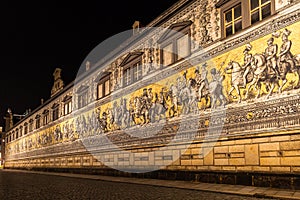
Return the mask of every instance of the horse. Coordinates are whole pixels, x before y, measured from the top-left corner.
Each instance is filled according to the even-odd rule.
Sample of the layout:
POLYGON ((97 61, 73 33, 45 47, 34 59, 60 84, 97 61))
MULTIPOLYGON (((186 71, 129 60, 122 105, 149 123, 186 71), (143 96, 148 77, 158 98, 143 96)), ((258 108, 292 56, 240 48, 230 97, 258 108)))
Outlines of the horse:
POLYGON ((247 99, 250 91, 253 86, 255 88, 257 92, 256 99, 260 97, 261 83, 265 82, 269 85, 271 84, 270 88, 268 88, 269 92, 266 97, 267 99, 272 94, 276 84, 277 85, 279 86, 279 80, 277 77, 275 70, 271 67, 267 67, 266 63, 266 59, 264 55, 260 54, 255 54, 252 59, 251 64, 251 68, 253 75, 253 79, 250 83, 248 88, 246 92, 245 98, 247 99))
MULTIPOLYGON (((231 74, 231 87, 229 91, 228 95, 233 97, 234 98, 238 98, 238 103, 241 103, 242 98, 241 95, 240 91, 240 87, 242 87, 244 83, 243 80, 243 76, 245 72, 245 69, 242 68, 238 62, 234 61, 230 61, 225 69, 225 71, 227 74, 231 74), (235 89, 238 96, 238 97, 232 95, 232 93, 235 89), (227 72, 230 70, 231 70, 231 72, 227 72)), ((246 78, 246 83, 252 82, 251 81, 251 75, 253 74, 248 74, 246 78)))

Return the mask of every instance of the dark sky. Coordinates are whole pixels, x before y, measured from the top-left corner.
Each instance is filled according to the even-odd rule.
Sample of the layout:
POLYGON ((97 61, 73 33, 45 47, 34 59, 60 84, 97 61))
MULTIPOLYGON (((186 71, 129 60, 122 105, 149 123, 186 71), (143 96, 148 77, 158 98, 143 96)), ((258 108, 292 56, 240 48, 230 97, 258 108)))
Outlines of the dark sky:
POLYGON ((1 64, 0 117, 0 126, 4 126, 3 121, 3 117, 8 107, 11 108, 14 113, 23 114, 27 108, 35 109, 40 103, 40 98, 49 99, 53 80, 52 74, 57 67, 62 68, 62 77, 66 84, 74 80, 78 70, 83 61, 89 53, 94 48, 104 40, 118 33, 130 29, 135 20, 139 20, 142 24, 146 25, 179 0, 150 0, 104 1, 100 0, 94 1, 87 0, 81 1, 44 0, 42 1, 7 1, 1 2, 0 23, 1 21, 1 64))

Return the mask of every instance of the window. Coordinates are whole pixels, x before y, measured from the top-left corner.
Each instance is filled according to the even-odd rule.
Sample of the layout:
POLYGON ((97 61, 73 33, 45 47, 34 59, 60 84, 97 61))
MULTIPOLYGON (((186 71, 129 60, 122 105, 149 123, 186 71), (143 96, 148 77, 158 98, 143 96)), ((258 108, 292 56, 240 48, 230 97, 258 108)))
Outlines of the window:
POLYGON ((67 115, 72 112, 72 96, 66 95, 68 96, 65 96, 63 100, 64 104, 63 111, 64 115, 67 115))
POLYGON ((88 93, 87 89, 78 94, 78 108, 81 108, 87 105, 88 103, 88 93))
POLYGON ((168 66, 190 55, 191 51, 190 38, 190 25, 193 23, 190 21, 184 21, 186 22, 182 22, 174 24, 164 33, 158 41, 161 45, 161 64, 164 66, 168 66))
POLYGON ((221 8, 222 18, 222 37, 224 38, 233 35, 257 22, 261 21, 271 15, 275 13, 275 0, 235 0, 229 1, 225 0, 221 0, 215 5, 221 8))
POLYGON ((43 125, 47 125, 49 122, 49 110, 45 110, 43 113, 43 125))
POLYGON ((29 132, 32 132, 33 130, 33 119, 30 119, 29 122, 29 132))
POLYGON ((25 123, 24 126, 24 134, 25 136, 28 132, 28 123, 25 123))
POLYGON ((189 29, 187 29, 185 33, 186 34, 178 33, 178 36, 173 39, 165 44, 166 45, 162 47, 162 58, 161 58, 163 67, 164 66, 167 66, 172 64, 190 55, 190 44, 189 29))
POLYGON ((19 134, 18 131, 18 129, 15 130, 17 131, 12 133, 12 137, 11 140, 14 140, 15 139, 15 135, 17 139, 19 134))
POLYGON ((36 129, 40 128, 41 126, 41 124, 40 115, 37 115, 36 118, 36 129))
POLYGON ((177 45, 176 43, 177 49, 178 58, 177 59, 179 60, 188 56, 189 56, 190 52, 190 46, 189 37, 186 33, 184 36, 178 38, 177 41, 177 45))
POLYGON ((67 101, 69 102, 65 102, 64 107, 64 114, 66 115, 72 112, 72 101, 67 101))
POLYGON ((264 19, 265 18, 271 15, 271 0, 250 0, 250 6, 251 10, 250 14, 251 18, 251 24, 253 24, 264 19))
POLYGON ((126 86, 134 83, 142 79, 143 73, 142 58, 143 52, 133 52, 135 53, 130 53, 125 57, 120 66, 123 67, 123 86, 126 86))
POLYGON ((141 60, 137 61, 136 62, 129 65, 124 68, 124 86, 130 85, 130 84, 134 83, 142 78, 142 67, 141 60))
POLYGON ((163 54, 162 58, 162 62, 164 66, 167 66, 173 63, 173 44, 170 44, 164 47, 163 48, 162 54, 163 54))
POLYGON ((59 104, 54 104, 52 107, 53 111, 52 109, 52 120, 54 121, 58 119, 59 117, 59 104))
POLYGON ((124 70, 124 85, 129 85, 131 82, 131 71, 130 73, 131 69, 132 68, 128 68, 124 70))
POLYGON ((142 77, 142 65, 141 61, 139 61, 137 62, 132 65, 133 81, 135 82, 141 79, 142 77))
POLYGON ((81 85, 77 91, 76 94, 77 92, 77 108, 79 109, 84 107, 89 103, 88 100, 88 88, 90 87, 83 85, 81 85))
POLYGON ((111 89, 110 86, 110 75, 108 74, 107 73, 104 77, 103 75, 97 78, 96 81, 98 82, 97 87, 97 99, 100 99, 110 94, 111 89))
POLYGON ((72 101, 70 100, 66 102, 65 101, 64 108, 64 115, 66 115, 72 112, 72 101))
POLYGON ((229 36, 234 34, 241 30, 242 30, 242 13, 241 4, 239 4, 231 8, 225 12, 224 13, 224 18, 225 22, 224 24, 225 32, 225 36, 229 36))
POLYGON ((46 109, 43 113, 43 125, 44 125, 48 124, 49 120, 49 111, 47 110, 46 109))
POLYGON ((23 128, 24 127, 20 126, 19 133, 17 138, 22 136, 23 134, 23 128))

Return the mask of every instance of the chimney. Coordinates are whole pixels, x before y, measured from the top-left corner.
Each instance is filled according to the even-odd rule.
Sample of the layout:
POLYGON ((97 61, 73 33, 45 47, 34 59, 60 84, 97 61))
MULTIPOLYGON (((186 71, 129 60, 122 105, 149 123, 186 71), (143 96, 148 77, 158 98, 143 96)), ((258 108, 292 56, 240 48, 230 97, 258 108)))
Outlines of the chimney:
POLYGON ((44 100, 45 99, 41 98, 41 105, 44 104, 44 100))
POLYGON ((133 25, 132 26, 133 31, 133 35, 137 35, 135 34, 139 33, 140 29, 140 21, 135 21, 133 25))
POLYGON ((90 62, 88 61, 86 61, 86 66, 85 64, 86 70, 87 72, 90 68, 90 62))

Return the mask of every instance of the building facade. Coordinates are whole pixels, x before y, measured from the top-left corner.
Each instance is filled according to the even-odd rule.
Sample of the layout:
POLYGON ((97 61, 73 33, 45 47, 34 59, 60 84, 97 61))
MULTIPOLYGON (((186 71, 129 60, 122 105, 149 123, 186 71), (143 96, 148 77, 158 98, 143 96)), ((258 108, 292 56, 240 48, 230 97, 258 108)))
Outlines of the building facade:
POLYGON ((7 131, 5 141, 5 168, 69 171, 83 171, 90 173, 123 174, 120 172, 145 172, 142 176, 223 183, 294 188, 300 186, 300 101, 299 97, 300 53, 300 1, 278 0, 180 0, 150 23, 145 29, 134 29, 134 35, 115 51, 96 64, 85 63, 86 72, 82 74, 71 84, 64 86, 59 69, 54 72, 54 83, 51 93, 51 98, 29 114, 7 131), (161 29, 150 29, 155 26, 161 29))

